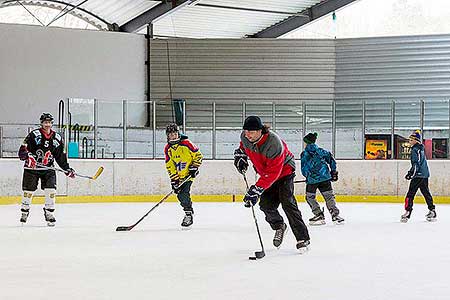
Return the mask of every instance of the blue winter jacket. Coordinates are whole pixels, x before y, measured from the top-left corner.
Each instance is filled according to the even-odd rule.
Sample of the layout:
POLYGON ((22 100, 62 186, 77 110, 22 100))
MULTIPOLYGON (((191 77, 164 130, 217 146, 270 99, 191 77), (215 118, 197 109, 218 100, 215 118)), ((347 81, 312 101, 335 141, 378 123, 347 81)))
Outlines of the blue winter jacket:
POLYGON ((426 178, 430 177, 430 174, 425 155, 424 148, 423 144, 416 144, 412 147, 411 152, 411 158, 410 156, 411 163, 411 167, 409 171, 408 171, 412 176, 412 178, 426 178))
POLYGON ((330 169, 332 171, 336 171, 336 162, 331 153, 324 149, 320 148, 315 144, 308 144, 305 149, 301 154, 301 171, 303 175, 306 179, 308 184, 314 184, 330 180, 331 178, 330 169))

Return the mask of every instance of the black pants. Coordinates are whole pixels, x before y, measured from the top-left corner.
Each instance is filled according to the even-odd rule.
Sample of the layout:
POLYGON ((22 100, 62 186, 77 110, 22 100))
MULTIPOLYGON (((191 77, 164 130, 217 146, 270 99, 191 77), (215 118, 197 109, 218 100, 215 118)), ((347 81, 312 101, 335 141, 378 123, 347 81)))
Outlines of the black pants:
POLYGON ((33 170, 25 169, 23 173, 22 190, 27 191, 36 191, 38 186, 39 178, 41 181, 41 190, 48 189, 56 189, 56 172, 53 170, 33 170))
POLYGON ((414 198, 419 188, 426 201, 429 210, 435 209, 435 207, 433 203, 433 199, 428 186, 428 178, 413 178, 410 183, 408 192, 407 193, 405 200, 405 210, 410 211, 412 211, 413 204, 414 198))
POLYGON ((177 197, 180 202, 181 206, 182 206, 184 211, 189 211, 193 212, 192 203, 190 196, 190 190, 192 183, 192 181, 187 181, 182 185, 178 194, 177 193, 177 197))
POLYGON ((297 240, 309 240, 310 238, 307 228, 303 220, 294 195, 294 185, 293 181, 295 175, 292 175, 282 178, 277 181, 269 188, 263 192, 259 205, 261 210, 265 213, 265 219, 270 225, 272 229, 276 230, 281 228, 284 223, 283 219, 278 210, 280 203, 288 219, 291 228, 297 240))

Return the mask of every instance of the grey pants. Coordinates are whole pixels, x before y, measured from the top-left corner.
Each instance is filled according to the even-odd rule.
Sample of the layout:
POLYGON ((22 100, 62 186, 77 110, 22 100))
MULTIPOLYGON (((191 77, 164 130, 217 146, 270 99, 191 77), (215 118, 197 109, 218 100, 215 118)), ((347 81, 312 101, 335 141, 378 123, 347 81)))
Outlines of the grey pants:
POLYGON ((327 208, 331 215, 335 216, 339 215, 339 209, 337 208, 334 194, 330 180, 314 184, 306 184, 306 200, 313 212, 316 216, 322 212, 319 204, 316 199, 316 191, 318 188, 324 198, 327 208))

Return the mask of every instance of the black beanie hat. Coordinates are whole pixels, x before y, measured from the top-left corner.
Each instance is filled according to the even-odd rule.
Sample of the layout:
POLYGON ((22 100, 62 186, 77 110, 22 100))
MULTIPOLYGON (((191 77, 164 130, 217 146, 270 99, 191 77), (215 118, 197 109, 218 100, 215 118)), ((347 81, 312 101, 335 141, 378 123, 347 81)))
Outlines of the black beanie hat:
POLYGON ((245 119, 243 127, 244 130, 260 130, 264 128, 263 124, 261 120, 258 116, 250 116, 245 119))
POLYGON ((318 135, 315 131, 314 133, 308 133, 303 139, 303 141, 307 144, 311 144, 315 143, 318 135))

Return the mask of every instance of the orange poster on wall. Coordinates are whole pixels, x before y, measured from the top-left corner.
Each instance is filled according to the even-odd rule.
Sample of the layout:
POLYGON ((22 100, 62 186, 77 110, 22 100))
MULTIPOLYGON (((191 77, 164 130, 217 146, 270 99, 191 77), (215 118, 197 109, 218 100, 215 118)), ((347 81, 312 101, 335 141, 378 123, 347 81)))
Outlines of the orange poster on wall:
POLYGON ((387 159, 387 151, 388 141, 386 140, 366 140, 365 147, 365 159, 387 159))

